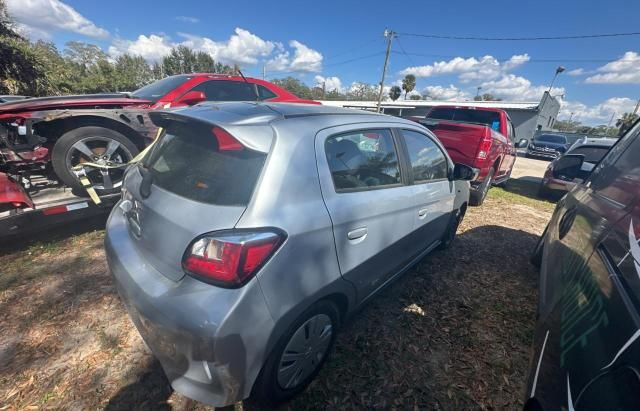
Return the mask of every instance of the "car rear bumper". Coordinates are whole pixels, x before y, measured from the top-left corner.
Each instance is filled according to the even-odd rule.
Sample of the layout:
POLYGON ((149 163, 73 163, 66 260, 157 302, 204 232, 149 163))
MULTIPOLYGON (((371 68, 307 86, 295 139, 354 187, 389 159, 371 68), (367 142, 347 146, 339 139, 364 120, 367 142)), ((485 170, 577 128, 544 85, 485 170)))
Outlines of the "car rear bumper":
POLYGON ((157 271, 138 254, 133 238, 129 234, 127 225, 120 209, 116 206, 109 217, 105 240, 107 260, 119 293, 133 321, 145 342, 160 362, 173 388, 188 397, 215 406, 225 406, 247 397, 266 357, 267 342, 274 325, 262 293, 255 279, 239 289, 224 289, 206 284, 188 276, 178 281, 170 280, 157 271))

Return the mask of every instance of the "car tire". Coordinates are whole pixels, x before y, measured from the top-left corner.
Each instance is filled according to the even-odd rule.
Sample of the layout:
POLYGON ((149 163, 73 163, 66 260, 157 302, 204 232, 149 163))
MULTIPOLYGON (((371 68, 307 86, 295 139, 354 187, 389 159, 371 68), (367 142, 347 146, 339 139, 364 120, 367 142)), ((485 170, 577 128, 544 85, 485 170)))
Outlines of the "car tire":
MULTIPOLYGON (((57 140, 53 148, 51 158, 53 168, 57 176, 64 184, 77 191, 85 191, 80 182, 72 170, 72 167, 84 162, 90 162, 103 161, 113 165, 127 163, 135 157, 139 151, 135 144, 124 135, 114 130, 97 126, 85 126, 68 131, 57 140), (115 147, 113 152, 106 161, 101 154, 106 154, 110 147, 115 147)), ((119 192, 122 181, 124 170, 115 169, 107 171, 93 169, 88 171, 89 179, 98 193, 102 195, 119 192)))
POLYGON ((445 233, 440 243, 437 248, 439 250, 445 250, 449 248, 455 239, 455 237, 458 228, 463 219, 466 212, 466 203, 452 214, 445 233))
POLYGON ((327 300, 322 300, 313 305, 297 318, 279 340, 267 359, 254 385, 250 400, 258 405, 274 406, 290 399, 305 389, 316 376, 322 367, 333 347, 340 322, 340 315, 336 305, 327 300), (311 334, 315 332, 309 329, 315 319, 316 330, 318 325, 322 326, 322 332, 319 336, 325 335, 328 326, 330 334, 323 339, 314 340, 311 334), (291 362, 283 359, 285 351, 297 354, 302 347, 307 347, 303 357, 298 360, 293 360, 295 354, 291 354, 291 362), (294 369, 292 373, 286 372, 297 363, 302 366, 301 370, 302 374, 298 379, 294 377, 299 371, 294 369), (322 344, 314 348, 313 341, 322 342, 322 344), (293 385, 287 386, 287 380, 293 385), (307 364, 312 367, 304 369, 307 364), (321 352, 322 348, 321 356, 316 355, 321 352), (297 346, 301 347, 291 349, 297 346))
POLYGON ((540 183, 537 194, 538 197, 543 199, 547 199, 551 197, 551 191, 542 183, 540 183))
POLYGON ((477 188, 470 191, 470 195, 469 204, 473 206, 481 206, 486 198, 488 192, 491 187, 495 171, 492 167, 489 172, 484 181, 477 188))

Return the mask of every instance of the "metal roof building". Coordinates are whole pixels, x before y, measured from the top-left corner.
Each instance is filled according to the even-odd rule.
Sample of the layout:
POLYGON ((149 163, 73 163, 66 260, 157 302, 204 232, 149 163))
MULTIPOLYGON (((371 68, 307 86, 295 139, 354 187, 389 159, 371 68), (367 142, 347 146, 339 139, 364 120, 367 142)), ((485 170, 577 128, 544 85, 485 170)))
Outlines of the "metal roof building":
MULTIPOLYGON (((382 112, 396 116, 424 116, 431 107, 444 105, 448 106, 471 107, 489 107, 503 109, 508 113, 513 123, 517 139, 523 138, 531 140, 537 130, 544 131, 552 130, 558 115, 561 103, 555 98, 545 91, 542 98, 539 102, 478 101, 437 101, 415 100, 401 100, 393 102, 387 101, 381 103, 382 112)), ((325 105, 375 111, 377 103, 370 101, 325 101, 320 102, 325 105)))

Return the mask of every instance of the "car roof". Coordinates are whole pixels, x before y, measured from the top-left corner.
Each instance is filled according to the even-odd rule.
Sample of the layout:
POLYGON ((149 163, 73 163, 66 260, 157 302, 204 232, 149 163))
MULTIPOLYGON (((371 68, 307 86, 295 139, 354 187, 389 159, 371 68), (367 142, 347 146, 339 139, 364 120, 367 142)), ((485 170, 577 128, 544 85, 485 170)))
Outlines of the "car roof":
POLYGON ((336 116, 352 116, 356 118, 356 122, 378 121, 405 123, 409 121, 391 116, 359 110, 330 106, 294 103, 244 102, 204 102, 191 107, 160 110, 150 113, 154 122, 162 122, 162 118, 181 117, 186 117, 198 120, 217 124, 222 126, 227 125, 233 126, 266 124, 278 120, 309 117, 336 116))
POLYGON ((587 146, 602 147, 610 147, 614 145, 618 140, 614 138, 594 138, 584 137, 577 140, 571 147, 569 151, 571 151, 579 147, 587 146))

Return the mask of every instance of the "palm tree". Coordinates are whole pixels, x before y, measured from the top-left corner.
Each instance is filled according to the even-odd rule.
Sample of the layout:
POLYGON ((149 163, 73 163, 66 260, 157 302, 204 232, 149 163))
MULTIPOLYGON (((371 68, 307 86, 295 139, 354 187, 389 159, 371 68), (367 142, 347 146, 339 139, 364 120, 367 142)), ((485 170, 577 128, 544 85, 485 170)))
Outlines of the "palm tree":
POLYGON ((415 75, 411 74, 407 74, 403 80, 402 81, 402 88, 405 92, 405 101, 407 97, 407 94, 415 89, 416 83, 416 79, 415 75))
POLYGON ((402 91, 399 86, 392 86, 389 91, 389 97, 393 100, 391 101, 395 101, 401 96, 402 92, 402 91))

